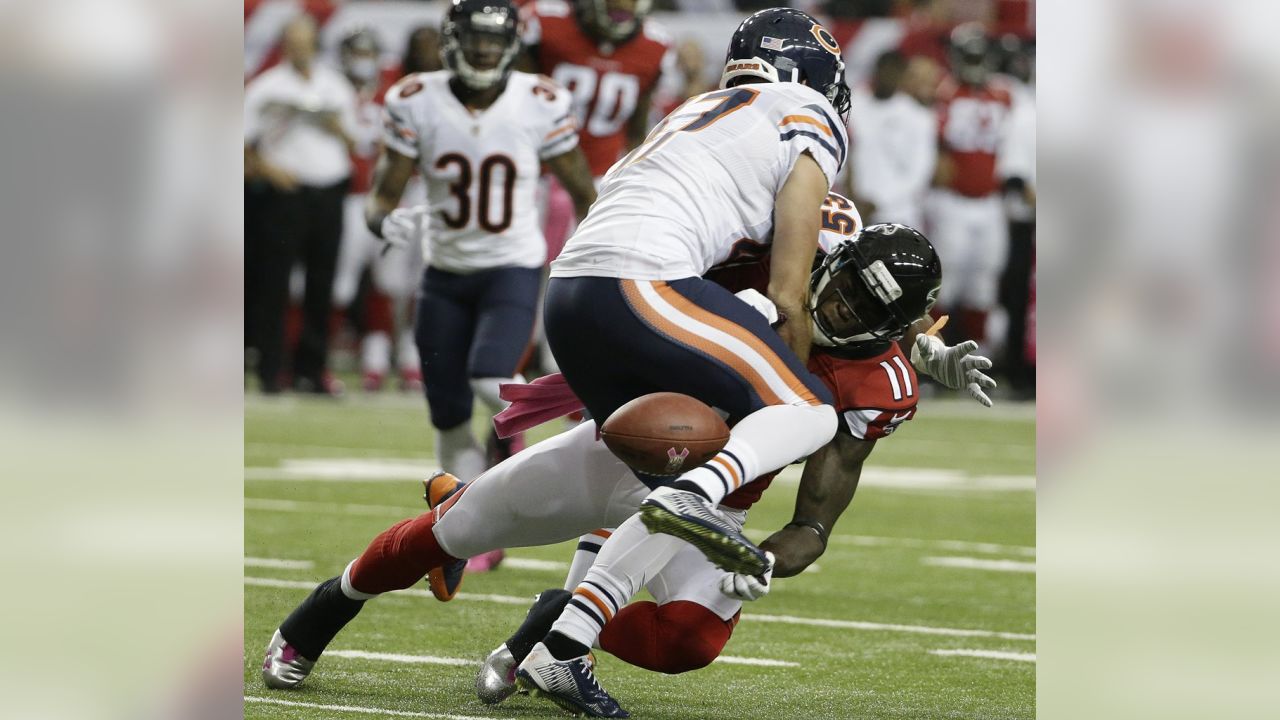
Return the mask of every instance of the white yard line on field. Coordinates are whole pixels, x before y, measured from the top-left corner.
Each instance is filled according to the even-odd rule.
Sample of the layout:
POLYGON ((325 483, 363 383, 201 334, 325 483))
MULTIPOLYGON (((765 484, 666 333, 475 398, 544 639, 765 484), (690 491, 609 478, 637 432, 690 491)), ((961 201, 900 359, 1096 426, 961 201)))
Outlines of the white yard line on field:
POLYGON ((449 714, 394 710, 381 708, 358 706, 324 704, 295 701, 249 695, 245 695, 243 700, 247 703, 257 703, 289 707, 317 709, 333 712, 353 713, 389 717, 429 718, 439 720, 490 720, 493 716, 469 716, 449 714))
MULTIPOLYGON (((421 480, 440 468, 433 457, 371 457, 286 458, 276 467, 253 466, 244 468, 244 479, 251 481, 336 482, 384 482, 421 480)), ((863 470, 860 481, 861 486, 906 491, 934 490, 967 492, 1004 492, 1035 491, 1036 477, 1029 475, 970 475, 955 469, 902 467, 868 467, 863 470)), ((784 470, 778 477, 777 482, 794 484, 799 482, 801 471, 799 467, 793 466, 784 470)))
POLYGON ((1035 641, 1035 635, 994 631, 880 623, 873 622, 801 617, 782 615, 742 614, 742 619, 757 622, 767 622, 847 629, 938 635, 958 637, 985 637, 1005 639, 1035 641))
MULTIPOLYGON (((325 650, 325 657, 335 657, 362 660, 370 660, 412 664, 426 664, 476 667, 482 662, 478 659, 472 659, 374 652, 358 650, 325 650)), ((719 656, 715 661, 720 663, 766 667, 800 667, 800 663, 763 658, 731 656, 719 656)))
MULTIPOLYGON (((912 548, 966 552, 1000 555, 1011 555, 1035 558, 1037 549, 1032 546, 1026 546, 952 540, 940 540, 879 536, 845 535, 831 535, 828 541, 830 545, 844 545, 874 547, 896 546, 912 548)), ((749 538, 758 542, 771 535, 771 531, 749 529, 745 532, 749 538)))
POLYGON ((569 564, 565 562, 542 560, 527 558, 512 557, 508 556, 501 562, 501 567, 512 569, 538 571, 550 571, 563 572, 568 570, 569 564))
POLYGON ((965 557, 937 557, 930 556, 921 558, 922 564, 940 567, 1008 572, 1029 573, 1036 573, 1036 564, 1032 562, 965 557))
POLYGON ((972 649, 936 649, 927 651, 931 654, 942 656, 955 656, 1027 662, 1036 662, 1036 654, 1005 651, 982 650, 972 649))
MULTIPOLYGON (((753 621, 859 630, 937 635, 957 637, 984 637, 1004 639, 1035 641, 1036 635, 983 630, 910 625, 782 615, 744 614, 741 619, 753 621)), ((313 589, 318 582, 289 580, 275 578, 245 577, 244 584, 251 586, 304 589, 313 589)), ((533 598, 501 595, 460 593, 454 597, 459 600, 490 602, 526 606, 531 604, 533 598)), ((432 597, 430 591, 413 588, 397 591, 397 595, 432 597)))
POLYGON ((253 567, 277 569, 310 569, 314 567, 313 561, 295 560, 291 560, 272 558, 244 557, 244 567, 253 567))
MULTIPOLYGON (((243 584, 252 586, 300 589, 314 589, 318 583, 317 581, 304 581, 245 576, 243 584)), ((534 596, 525 597, 489 594, 458 593, 454 598, 455 600, 488 602, 525 606, 531 605, 534 596)), ((417 588, 410 588, 396 591, 395 595, 434 598, 430 591, 417 588)))
MULTIPOLYGON (((250 510, 284 512, 348 514, 359 515, 392 515, 400 517, 412 517, 415 513, 414 509, 408 506, 371 505, 359 504, 319 502, 263 498, 244 498, 244 509, 250 510)), ((425 512, 425 504, 418 509, 425 512)))
POLYGON ((476 666, 480 664, 479 660, 471 659, 442 657, 423 655, 414 655, 361 651, 360 650, 325 650, 324 657, 335 657, 362 660, 373 660, 412 664, 427 664, 457 666, 476 666))

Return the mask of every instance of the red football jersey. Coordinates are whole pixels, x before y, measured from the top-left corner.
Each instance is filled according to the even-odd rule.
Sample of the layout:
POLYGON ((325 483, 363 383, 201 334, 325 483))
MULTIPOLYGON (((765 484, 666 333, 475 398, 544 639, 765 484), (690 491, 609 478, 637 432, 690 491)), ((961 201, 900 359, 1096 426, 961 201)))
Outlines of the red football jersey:
POLYGON ((599 45, 580 27, 571 4, 560 0, 539 0, 522 6, 523 40, 530 47, 539 70, 570 91, 580 132, 580 142, 594 177, 601 177, 626 151, 626 125, 636 110, 639 98, 650 92, 660 76, 664 60, 671 47, 670 42, 648 21, 636 36, 619 46, 603 43, 599 45))
POLYGON ((950 185, 951 189, 960 194, 971 197, 983 197, 999 190, 1000 182, 996 172, 996 152, 1005 133, 1011 106, 1010 92, 996 80, 990 80, 983 87, 974 87, 948 79, 938 88, 937 103, 939 118, 940 148, 954 159, 955 169, 950 185))
MULTIPOLYGON (((808 363, 809 370, 817 375, 832 393, 839 418, 838 433, 851 434, 854 438, 874 441, 890 434, 902 423, 911 419, 917 411, 918 386, 916 373, 895 342, 886 351, 876 356, 855 360, 836 357, 815 346, 808 363)), ((758 500, 778 473, 774 472, 744 485, 723 500, 721 504, 734 509, 747 509, 758 500)))

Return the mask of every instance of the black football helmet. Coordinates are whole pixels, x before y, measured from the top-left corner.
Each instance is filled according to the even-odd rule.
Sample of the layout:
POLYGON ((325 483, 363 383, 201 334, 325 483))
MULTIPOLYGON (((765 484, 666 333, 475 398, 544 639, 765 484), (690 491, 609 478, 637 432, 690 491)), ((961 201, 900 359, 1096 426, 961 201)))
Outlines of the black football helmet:
POLYGON ((580 25, 591 34, 602 40, 618 45, 626 42, 639 33, 652 7, 652 0, 574 0, 573 4, 580 25))
POLYGON ((792 8, 772 8, 757 12, 742 22, 731 39, 720 84, 721 89, 731 87, 742 82, 741 78, 759 78, 769 82, 804 82, 827 98, 843 118, 847 118, 850 102, 850 92, 844 80, 844 66, 840 48, 832 34, 808 14, 792 8))
POLYGON ((910 325, 929 311, 936 301, 942 278, 941 263, 931 243, 917 230, 898 224, 876 224, 863 229, 826 256, 810 278, 810 309, 815 328, 815 344, 856 350, 899 340, 910 325))
POLYGON ((952 72, 960 82, 970 85, 979 86, 985 83, 994 68, 994 59, 989 38, 983 25, 977 22, 969 22, 957 26, 950 34, 949 55, 952 72))
POLYGON ((517 10, 511 0, 453 0, 441 30, 441 53, 445 66, 459 78, 465 86, 473 90, 487 90, 506 82, 520 47, 517 10))

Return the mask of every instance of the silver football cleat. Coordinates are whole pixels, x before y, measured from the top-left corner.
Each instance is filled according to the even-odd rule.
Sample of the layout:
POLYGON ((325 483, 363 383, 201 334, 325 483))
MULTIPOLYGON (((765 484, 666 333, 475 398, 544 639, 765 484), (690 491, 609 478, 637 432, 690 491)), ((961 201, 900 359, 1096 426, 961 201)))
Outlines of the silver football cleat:
POLYGON ((504 643, 489 654, 482 664, 475 680, 475 688, 477 697, 486 704, 498 704, 516 692, 515 671, 517 664, 511 652, 504 643))
POLYGON ((262 668, 262 678, 265 685, 273 689, 292 689, 301 684, 315 666, 315 662, 302 657, 296 649, 285 641, 278 629, 267 647, 266 655, 262 668))

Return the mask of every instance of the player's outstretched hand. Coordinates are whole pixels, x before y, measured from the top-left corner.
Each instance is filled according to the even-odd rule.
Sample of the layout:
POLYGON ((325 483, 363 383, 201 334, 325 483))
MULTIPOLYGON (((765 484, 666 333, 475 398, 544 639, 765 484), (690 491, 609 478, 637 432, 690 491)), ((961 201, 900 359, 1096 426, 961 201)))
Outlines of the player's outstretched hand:
POLYGON ((771 588, 771 581, 775 558, 771 552, 766 551, 768 566, 765 572, 761 575, 756 576, 731 573, 723 575, 720 582, 720 591, 725 595, 745 602, 757 600, 768 594, 771 588))
POLYGON ((917 371, 929 375, 951 389, 965 389, 978 402, 987 407, 992 407, 992 401, 986 392, 997 387, 996 381, 982 371, 992 368, 991 359, 974 353, 978 347, 977 341, 969 340, 954 346, 948 346, 936 336, 921 334, 916 337, 911 353, 911 362, 917 371))

